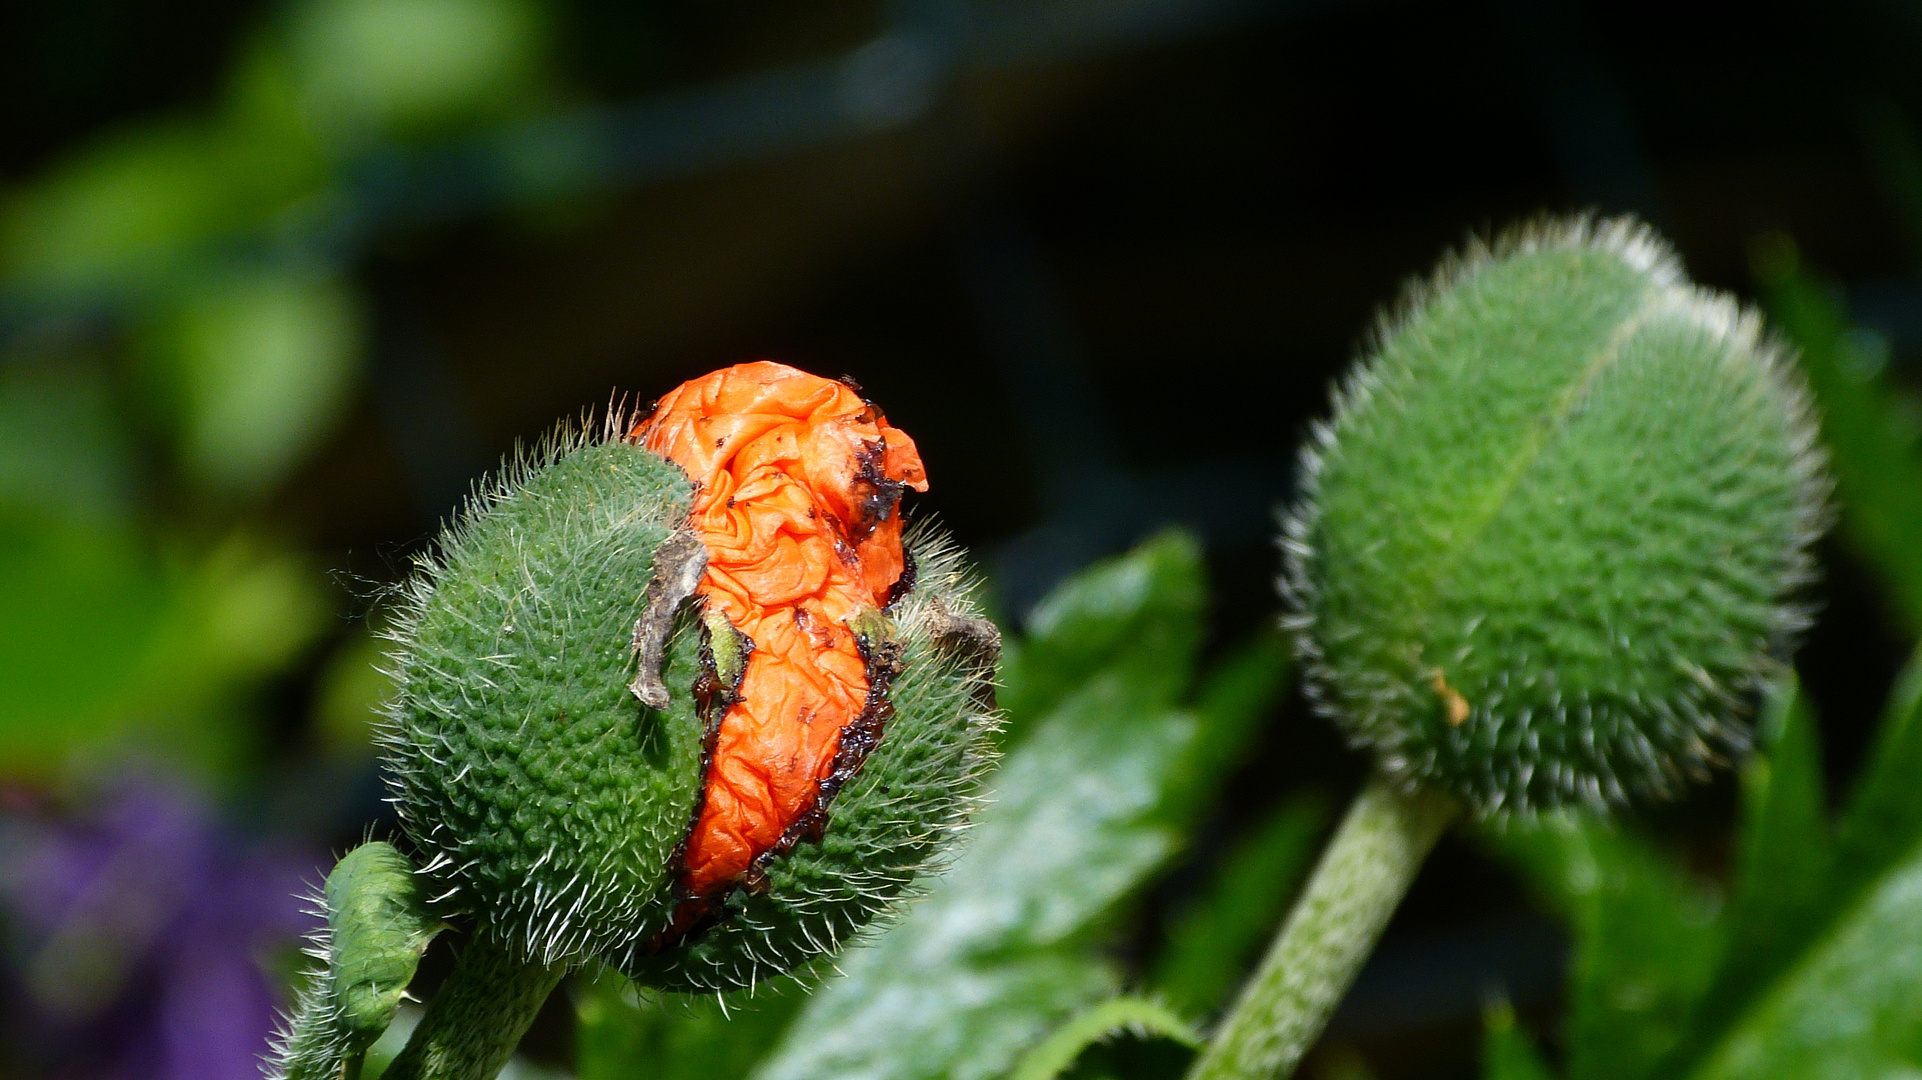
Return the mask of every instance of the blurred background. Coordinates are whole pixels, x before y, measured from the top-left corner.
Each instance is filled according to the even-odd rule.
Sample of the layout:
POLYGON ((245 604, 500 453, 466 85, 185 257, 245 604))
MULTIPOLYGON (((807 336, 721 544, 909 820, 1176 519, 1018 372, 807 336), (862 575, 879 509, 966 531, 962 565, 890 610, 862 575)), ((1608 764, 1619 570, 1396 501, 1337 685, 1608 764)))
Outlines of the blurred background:
MULTIPOLYGON (((913 512, 939 518, 986 566, 998 611, 1015 620, 1062 576, 1172 523, 1194 530, 1209 551, 1214 649, 1242 639, 1275 613, 1273 514, 1290 494, 1295 447, 1384 302, 1466 236, 1545 211, 1633 211, 1664 231, 1698 279, 1751 297, 1792 271, 1848 317, 1837 355, 1892 386, 1897 444, 1922 430, 1906 364, 1922 346, 1922 6, 1900 0, 1745 4, 1307 0, 913 0, 807 4, 748 0, 202 0, 26 0, 0 7, 0 880, 0 1077, 251 1078, 307 916, 294 896, 369 827, 389 829, 369 740, 386 597, 479 476, 565 419, 616 400, 644 402, 711 367, 762 357, 856 380, 923 449, 933 484, 913 512)), ((1526 1015, 1554 1015, 1566 943, 1500 862, 1452 839, 1423 876, 1317 1058, 1326 1076, 1363 1061, 1381 1078, 1472 1076, 1483 1001, 1504 990, 1526 1015)), ((1846 536, 1825 549, 1824 616, 1801 660, 1837 779, 1849 776, 1922 606, 1866 566, 1846 536)), ((1224 793, 1200 842, 1114 935, 1114 955, 1134 965, 1248 820, 1301 790, 1344 799, 1362 770, 1331 730, 1290 700, 1224 793)), ((1722 781, 1653 819, 1706 875, 1726 863, 1734 785, 1722 781)), ((564 1019, 537 1027, 528 1055, 564 1069, 570 1038, 564 1019)))

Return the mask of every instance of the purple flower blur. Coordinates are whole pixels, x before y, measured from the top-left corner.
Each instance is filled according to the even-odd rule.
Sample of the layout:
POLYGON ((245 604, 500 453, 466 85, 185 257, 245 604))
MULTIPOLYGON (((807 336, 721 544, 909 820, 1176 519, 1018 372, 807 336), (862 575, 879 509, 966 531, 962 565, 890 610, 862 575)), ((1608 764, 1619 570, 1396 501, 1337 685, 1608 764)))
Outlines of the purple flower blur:
POLYGON ((277 993, 262 961, 291 946, 316 922, 296 895, 315 864, 284 851, 266 851, 222 828, 206 805, 183 788, 147 776, 125 780, 106 791, 97 806, 67 818, 26 806, 0 816, 0 915, 6 920, 8 965, 0 977, 0 1002, 11 1066, 29 1075, 78 1080, 251 1080, 260 1076, 260 1058, 274 1022, 277 993))

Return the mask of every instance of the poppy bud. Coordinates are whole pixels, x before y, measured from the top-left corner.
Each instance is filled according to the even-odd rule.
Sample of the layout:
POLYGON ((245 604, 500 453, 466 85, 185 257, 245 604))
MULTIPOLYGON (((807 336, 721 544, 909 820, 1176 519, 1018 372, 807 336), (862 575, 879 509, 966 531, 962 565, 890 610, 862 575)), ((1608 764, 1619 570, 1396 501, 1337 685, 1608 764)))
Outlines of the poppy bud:
POLYGON ((1805 391, 1788 357, 1732 299, 1690 285, 1673 255, 1647 229, 1627 220, 1537 224, 1450 262, 1379 329, 1374 346, 1336 394, 1335 413, 1304 453, 1304 497, 1285 528, 1285 583, 1312 693, 1358 744, 1372 748, 1389 777, 1439 787, 1482 813, 1666 795, 1747 744, 1746 713, 1808 619, 1795 594, 1813 575, 1810 546, 1825 525, 1828 486, 1805 391))
POLYGON ((659 987, 721 989, 750 985, 834 948, 906 887, 963 819, 990 725, 995 630, 974 614, 958 553, 926 532, 902 538, 901 492, 927 486, 914 445, 848 386, 765 362, 729 368, 680 387, 631 429, 563 440, 474 501, 411 591, 394 653, 399 685, 386 739, 396 802, 429 874, 522 961, 550 964, 598 956, 659 987))

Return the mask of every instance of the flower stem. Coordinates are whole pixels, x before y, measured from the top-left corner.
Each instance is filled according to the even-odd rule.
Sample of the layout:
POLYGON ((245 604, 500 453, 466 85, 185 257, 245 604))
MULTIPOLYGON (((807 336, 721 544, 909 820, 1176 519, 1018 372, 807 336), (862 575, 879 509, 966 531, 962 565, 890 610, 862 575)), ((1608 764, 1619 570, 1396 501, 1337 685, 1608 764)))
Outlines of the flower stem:
POLYGON ((1188 1074, 1188 1080, 1276 1080, 1289 1076, 1320 1033, 1362 966, 1424 860, 1457 811, 1442 795, 1408 795, 1372 778, 1357 797, 1260 966, 1188 1074))
POLYGON ((535 1016, 564 973, 565 965, 526 964, 512 957, 482 931, 470 940, 450 975, 432 1000, 408 1044, 383 1075, 383 1080, 493 1080, 503 1068, 535 1016))

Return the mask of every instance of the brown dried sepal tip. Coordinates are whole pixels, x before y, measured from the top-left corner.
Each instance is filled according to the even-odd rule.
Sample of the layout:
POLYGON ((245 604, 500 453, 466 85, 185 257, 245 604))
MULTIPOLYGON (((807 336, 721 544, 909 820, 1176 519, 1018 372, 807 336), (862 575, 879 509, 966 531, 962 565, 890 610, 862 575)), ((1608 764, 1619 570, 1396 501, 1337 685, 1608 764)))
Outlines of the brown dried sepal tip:
POLYGON ((662 398, 629 435, 680 466, 697 485, 689 526, 707 550, 698 586, 709 631, 699 695, 711 727, 703 792, 686 844, 681 891, 698 903, 676 916, 677 931, 699 916, 699 902, 733 885, 763 885, 767 860, 825 829, 827 804, 879 741, 892 711, 886 693, 899 664, 899 649, 880 614, 910 584, 897 503, 906 489, 926 490, 925 473, 915 445, 849 386, 767 361, 730 367, 684 384, 662 398))

